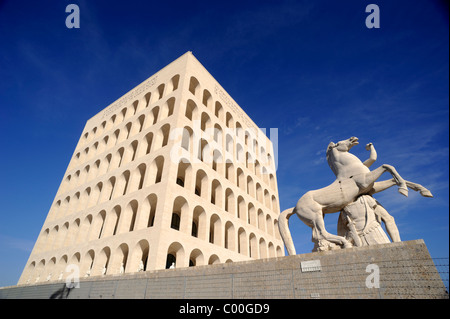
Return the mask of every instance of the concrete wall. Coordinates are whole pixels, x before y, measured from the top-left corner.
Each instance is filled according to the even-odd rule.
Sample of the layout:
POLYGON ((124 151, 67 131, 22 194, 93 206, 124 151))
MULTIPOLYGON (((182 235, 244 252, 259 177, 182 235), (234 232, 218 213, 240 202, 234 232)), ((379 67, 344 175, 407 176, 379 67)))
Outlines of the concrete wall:
POLYGON ((258 260, 177 269, 150 271, 131 275, 96 277, 80 280, 80 288, 68 290, 63 283, 8 287, 0 289, 0 298, 92 298, 167 298, 171 299, 186 298, 196 299, 213 298, 347 298, 449 298, 445 288, 423 240, 411 241, 325 252, 321 252, 258 260), (377 265, 379 272, 379 288, 367 288, 366 280, 375 274, 373 265, 377 265))

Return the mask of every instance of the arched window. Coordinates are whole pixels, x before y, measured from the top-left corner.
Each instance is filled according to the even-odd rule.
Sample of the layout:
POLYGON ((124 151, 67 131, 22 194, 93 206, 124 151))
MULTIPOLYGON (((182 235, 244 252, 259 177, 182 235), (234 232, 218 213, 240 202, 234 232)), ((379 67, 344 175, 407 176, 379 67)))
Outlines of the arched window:
POLYGON ((105 224, 104 230, 102 233, 102 238, 106 237, 111 236, 116 234, 121 212, 121 206, 117 205, 107 214, 105 224))
POLYGON ((196 78, 192 76, 190 79, 189 87, 189 91, 194 95, 200 94, 199 93, 199 86, 200 88, 199 82, 196 78))
POLYGON ((112 197, 115 198, 119 197, 125 194, 126 194, 126 192, 130 176, 130 173, 128 169, 127 171, 123 172, 116 182, 116 186, 114 188, 114 193, 112 197))
POLYGON ((105 222, 106 214, 105 210, 103 210, 97 214, 94 219, 93 226, 93 228, 90 235, 90 240, 93 240, 101 238, 101 237, 105 222))
POLYGON ((130 185, 130 192, 137 190, 139 190, 143 188, 145 178, 146 170, 146 165, 143 163, 142 163, 135 169, 133 179, 133 186, 132 190, 130 185))
POLYGON ((185 254, 183 246, 181 244, 177 242, 173 242, 168 248, 167 252, 167 256, 165 268, 168 269, 174 267, 179 267, 188 266, 183 264, 184 262, 184 254, 185 254))
POLYGON ((132 256, 130 257, 129 266, 127 269, 127 272, 139 272, 146 271, 147 269, 149 253, 149 243, 147 240, 143 239, 144 240, 139 241, 133 250, 132 256))
MULTIPOLYGON (((183 219, 185 224, 187 220, 187 216, 188 206, 187 202, 182 196, 178 196, 174 201, 172 212, 171 224, 170 228, 177 230, 181 230, 182 224, 183 219)), ((187 232, 187 225, 184 225, 183 231, 187 232)))
POLYGON ((103 187, 103 183, 101 182, 99 182, 94 188, 91 194, 90 195, 89 201, 87 206, 88 208, 93 206, 96 205, 100 197, 101 192, 103 187))
POLYGON ((251 195, 251 196, 255 197, 255 192, 253 178, 252 180, 251 176, 248 176, 247 179, 247 194, 251 195))
POLYGON ((267 246, 265 241, 262 237, 259 242, 259 257, 262 258, 267 258, 267 246))
POLYGON ((80 275, 87 276, 93 275, 91 274, 95 258, 95 253, 92 249, 88 251, 82 259, 81 261, 82 263, 80 271, 81 272, 80 275))
POLYGON ((226 114, 226 126, 229 128, 233 128, 234 126, 234 121, 232 116, 228 111, 226 114))
POLYGON ((109 274, 118 274, 124 272, 129 272, 127 268, 127 264, 129 252, 129 248, 127 244, 123 243, 116 250, 114 254, 114 259, 108 271, 109 274))
POLYGON ((154 224, 155 215, 157 204, 157 195, 155 194, 150 194, 144 201, 141 208, 141 217, 139 222, 137 226, 137 229, 139 229, 147 227, 152 227, 154 224))
POLYGON ((208 108, 212 106, 212 97, 209 91, 205 89, 203 92, 203 96, 202 103, 208 108))
POLYGON ((217 143, 219 148, 222 148, 222 129, 219 124, 215 124, 214 127, 213 138, 216 143, 217 143))
POLYGON ((137 101, 134 102, 136 110, 136 114, 137 113, 143 110, 147 107, 149 101, 150 95, 150 93, 147 93, 137 101))
POLYGON ((111 161, 110 165, 109 166, 109 170, 112 170, 117 168, 120 167, 122 159, 124 152, 124 148, 122 147, 119 149, 118 149, 111 161))
POLYGON ((273 230, 273 225, 272 220, 269 214, 267 214, 266 217, 266 231, 268 234, 273 236, 274 235, 273 230))
POLYGON ((226 142, 225 147, 226 151, 232 155, 234 154, 234 147, 233 142, 234 144, 233 137, 229 134, 227 134, 226 137, 226 142))
POLYGON ((149 186, 160 182, 162 178, 164 163, 164 157, 162 156, 158 156, 152 163, 149 168, 149 175, 146 179, 146 181, 145 186, 149 186))
POLYGON ((144 129, 146 129, 154 125, 158 122, 158 116, 160 108, 159 106, 154 106, 156 107, 153 107, 150 113, 150 115, 146 121, 145 126, 144 124, 144 129))
POLYGON ((109 247, 105 247, 100 253, 98 257, 96 259, 92 268, 92 275, 96 276, 105 274, 108 270, 109 263, 111 254, 111 251, 109 247))
POLYGON ((237 214, 238 218, 239 218, 242 220, 247 221, 247 216, 246 205, 244 200, 242 196, 240 196, 238 197, 237 214))
POLYGON ((207 227, 206 225, 207 219, 205 210, 200 206, 196 206, 194 209, 193 213, 192 228, 191 235, 198 238, 202 240, 207 240, 207 227), (194 230, 194 226, 195 224, 195 228, 194 230))
POLYGON ((263 212, 260 208, 258 211, 258 228, 263 231, 265 231, 266 230, 265 225, 264 213, 263 212))
POLYGON ((213 153, 212 169, 219 173, 219 174, 223 175, 223 172, 224 168, 222 155, 219 150, 214 150, 213 153))
POLYGON ((248 223, 251 225, 256 227, 257 225, 256 210, 253 204, 251 203, 249 203, 248 206, 248 223))
POLYGON ((138 208, 138 204, 137 200, 132 200, 126 207, 124 211, 120 227, 119 233, 121 233, 130 232, 134 230, 136 220, 136 216, 138 208))
POLYGON ((182 161, 180 161, 178 167, 177 175, 176 179, 176 183, 184 188, 187 184, 189 187, 190 183, 190 179, 192 168, 190 163, 182 161))
POLYGON ((223 118, 224 111, 222 105, 221 106, 220 102, 216 102, 215 105, 215 116, 221 120, 221 121, 225 120, 223 118))
POLYGON ((187 151, 192 150, 192 139, 193 133, 192 129, 188 127, 184 127, 183 130, 181 145, 181 147, 187 151))
POLYGON ((202 170, 198 170, 196 174, 195 193, 196 195, 201 197, 205 199, 207 198, 208 189, 208 181, 206 173, 202 170))
POLYGON ((198 156, 198 159, 207 164, 209 164, 211 163, 211 159, 210 148, 208 143, 205 139, 201 138, 200 140, 199 138, 198 156))
POLYGON ((210 219, 210 227, 209 242, 217 245, 222 246, 222 225, 220 217, 216 214, 213 214, 210 219))
POLYGON ((137 134, 142 131, 145 118, 145 115, 142 115, 138 117, 133 124, 132 128, 130 132, 130 136, 137 134))
POLYGON ((230 160, 226 160, 225 169, 225 178, 228 179, 231 183, 235 183, 234 167, 233 163, 230 160))
POLYGON ((258 258, 258 242, 256 238, 255 234, 251 233, 249 239, 249 257, 254 258, 258 258))
POLYGON ((244 228, 240 227, 238 231, 238 253, 242 254, 246 256, 250 256, 248 254, 248 249, 247 236, 245 231, 244 228))
POLYGON ((137 152, 136 158, 138 158, 142 156, 144 156, 150 153, 152 144, 153 137, 153 133, 149 132, 151 133, 147 133, 143 139, 141 141, 138 146, 139 146, 137 152))
POLYGON ((229 221, 228 221, 225 226, 225 248, 233 251, 236 249, 235 244, 235 232, 234 225, 229 221))
POLYGON ((219 264, 220 262, 220 260, 218 256, 214 254, 210 256, 208 263, 208 265, 219 264))
POLYGON ((76 242, 77 244, 85 242, 89 241, 88 240, 89 229, 91 228, 92 220, 92 215, 87 215, 83 220, 81 224, 80 225, 80 229, 78 233, 78 237, 76 242))
POLYGON ((236 209, 235 202, 236 204, 235 198, 233 192, 230 188, 227 188, 225 194, 225 211, 229 212, 233 217, 235 214, 236 209))
POLYGON ((192 222, 192 225, 191 236, 196 237, 198 237, 198 221, 194 219, 192 222))
POLYGON ((221 208, 223 204, 222 197, 223 196, 222 187, 219 181, 214 179, 211 185, 211 203, 216 205, 221 208))
POLYGON ((165 146, 168 144, 170 132, 170 125, 168 124, 164 124, 166 125, 162 126, 158 133, 156 137, 157 140, 155 142, 157 148, 160 148, 165 146))
POLYGON ((204 257, 202 252, 198 249, 194 249, 191 253, 189 259, 189 267, 197 266, 205 264, 204 263, 204 257))
POLYGON ((165 269, 169 269, 173 267, 175 267, 176 263, 176 256, 173 254, 168 254, 166 260, 166 264, 165 269))
POLYGON ((211 127, 211 121, 209 115, 205 112, 203 112, 201 116, 201 127, 200 125, 201 130, 205 132, 205 131, 211 127))
POLYGON ((173 76, 170 81, 167 88, 168 93, 177 90, 179 83, 180 75, 178 74, 174 76, 173 76))
POLYGON ((241 142, 245 141, 244 140, 244 131, 241 124, 237 121, 236 123, 236 127, 235 129, 236 133, 235 136, 236 136, 238 141, 241 142))
POLYGON ((177 230, 181 229, 180 228, 180 212, 173 212, 172 215, 171 224, 171 228, 177 230))
POLYGON ((197 107, 194 101, 190 99, 189 99, 186 106, 185 116, 190 120, 192 121, 193 120, 196 118, 197 111, 197 107))

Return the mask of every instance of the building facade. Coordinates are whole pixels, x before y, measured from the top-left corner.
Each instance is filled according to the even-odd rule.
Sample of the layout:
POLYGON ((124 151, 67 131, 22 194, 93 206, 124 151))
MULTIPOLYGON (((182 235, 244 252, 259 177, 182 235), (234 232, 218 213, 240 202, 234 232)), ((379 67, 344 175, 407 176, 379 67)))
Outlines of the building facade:
POLYGON ((80 277, 129 273, 177 267, 185 267, 284 256, 284 246, 278 231, 279 202, 272 143, 191 53, 187 52, 87 121, 43 226, 18 283, 25 284, 63 280, 70 274, 70 266, 75 266, 80 277))

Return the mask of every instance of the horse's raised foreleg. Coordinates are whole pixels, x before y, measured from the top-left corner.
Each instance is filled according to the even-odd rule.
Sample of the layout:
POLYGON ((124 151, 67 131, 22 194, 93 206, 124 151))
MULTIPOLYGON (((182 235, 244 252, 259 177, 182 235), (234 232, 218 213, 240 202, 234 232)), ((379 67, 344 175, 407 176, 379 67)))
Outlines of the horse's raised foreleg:
POLYGON ((403 195, 407 197, 408 195, 408 190, 406 182, 400 175, 393 166, 385 164, 383 164, 383 165, 376 169, 365 175, 365 183, 368 184, 375 183, 376 180, 385 172, 389 172, 392 176, 395 183, 399 188, 398 191, 403 195))
MULTIPOLYGON (((396 185, 396 181, 393 179, 384 181, 376 182, 375 182, 373 187, 371 191, 368 193, 371 195, 385 190, 395 185, 396 185)), ((427 197, 433 197, 432 193, 426 188, 419 184, 408 181, 405 181, 407 187, 415 191, 419 191, 422 196, 427 197)))

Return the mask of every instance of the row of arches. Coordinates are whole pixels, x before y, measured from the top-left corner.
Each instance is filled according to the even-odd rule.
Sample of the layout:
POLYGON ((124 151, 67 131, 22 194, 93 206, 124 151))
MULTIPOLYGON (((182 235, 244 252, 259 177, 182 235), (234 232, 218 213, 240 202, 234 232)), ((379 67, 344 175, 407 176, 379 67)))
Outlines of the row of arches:
POLYGON ((271 238, 276 241, 281 239, 278 228, 278 220, 269 214, 265 214, 261 209, 257 209, 250 203, 247 207, 244 201, 240 202, 241 206, 241 217, 237 218, 231 215, 223 215, 216 212, 206 211, 202 205, 190 206, 187 200, 182 196, 177 196, 174 200, 172 208, 172 213, 170 227, 173 229, 182 233, 219 246, 250 257, 255 257, 247 247, 247 242, 251 242, 252 233, 265 234, 260 236, 265 244, 267 238, 271 238), (254 226, 253 231, 248 225, 254 226), (261 232, 256 232, 257 228, 261 232))
POLYGON ((77 191, 72 195, 56 201, 49 214, 49 220, 55 220, 92 207, 131 193, 161 182, 164 168, 165 157, 160 155, 155 158, 147 165, 145 160, 133 167, 99 182, 92 186, 87 187, 82 191, 77 191))
MULTIPOLYGON (((156 132, 148 132, 144 135, 142 134, 127 145, 122 146, 113 152, 111 152, 102 158, 98 158, 88 163, 81 169, 74 172, 70 172, 63 180, 60 187, 59 194, 62 194, 70 190, 78 187, 98 177, 106 174, 118 168, 160 149, 168 144, 171 126, 168 122, 159 128, 156 132)), ((105 151, 102 151, 97 155, 99 156, 105 151)))
MULTIPOLYGON (((55 202, 51 217, 55 219, 92 206, 122 195, 132 192, 161 181, 164 162, 164 156, 158 156, 148 167, 144 162, 135 167, 133 171, 127 170, 122 173, 119 178, 112 176, 107 181, 99 182, 94 187, 88 187, 82 192, 76 192, 72 197, 68 196, 55 202), (127 186, 131 179, 131 186, 127 186)), ((149 132, 141 141, 135 140, 126 147, 119 148, 114 155, 108 154, 102 161, 98 160, 91 165, 87 165, 81 172, 77 171, 73 178, 66 178, 67 184, 63 184, 63 188, 71 189, 90 181, 143 156, 148 155, 152 149, 153 133, 149 132)), ((259 182, 254 182, 251 175, 246 176, 241 168, 234 169, 234 164, 229 162, 224 165, 215 162, 214 169, 224 175, 230 182, 235 183, 238 187, 264 205, 276 212, 278 211, 277 199, 267 189, 263 189, 259 182)), ((184 186, 185 184, 189 185, 193 177, 191 164, 184 158, 178 165, 177 172, 177 184, 184 186)), ((207 173, 203 170, 198 170, 195 176, 195 186, 190 188, 197 194, 208 194, 205 185, 207 173)), ((160 128, 156 144, 160 144, 159 147, 164 147, 168 142, 170 126, 167 124, 160 128)), ((215 189, 221 192, 221 186, 219 180, 215 189)), ((220 192, 218 196, 218 203, 223 203, 220 192)), ((269 179, 274 179, 272 174, 269 179)))
MULTIPOLYGON (((76 216, 68 221, 46 228, 39 237, 34 251, 38 253, 91 242, 99 239, 130 232, 146 228, 153 227, 157 213, 158 196, 153 192, 140 202, 135 199, 129 201, 127 205, 116 205, 108 211, 102 210, 96 214, 87 213, 82 216, 76 216)), ((187 200, 182 196, 177 196, 173 203, 170 224, 170 228, 199 239, 251 257, 250 252, 245 248, 246 232, 242 226, 248 224, 253 226, 269 237, 280 240, 280 235, 278 229, 278 220, 269 214, 265 214, 262 209, 256 209, 252 203, 246 205, 243 199, 239 198, 238 216, 221 216, 217 213, 207 213, 203 206, 197 205, 191 210, 187 200)))
MULTIPOLYGON (((195 171, 192 165, 185 159, 181 159, 178 165, 176 179, 176 183, 180 186, 200 197, 214 204, 220 208, 239 218, 246 219, 246 215, 241 208, 241 202, 244 202, 243 196, 229 187, 224 186, 222 182, 215 178, 209 177, 205 170, 200 168, 195 171)), ((248 194, 270 210, 276 213, 279 212, 278 201, 275 195, 271 194, 268 189, 263 189, 260 183, 254 183, 252 176, 248 175, 246 176, 241 168, 234 170, 234 165, 231 163, 225 167, 227 172, 225 177, 231 182, 236 184, 243 192, 248 194)), ((249 205, 255 205, 250 202, 249 205)))
MULTIPOLYGON (((208 133, 204 133, 187 126, 179 129, 175 129, 171 134, 171 139, 175 139, 175 143, 179 143, 181 147, 179 153, 191 162, 202 161, 224 176, 225 172, 224 166, 229 163, 235 164, 258 178, 264 183, 268 185, 272 190, 276 190, 276 184, 272 168, 273 164, 265 165, 253 156, 251 152, 245 150, 243 146, 238 142, 236 142, 230 134, 223 135, 220 127, 215 127, 208 133)), ((267 157, 271 158, 270 153, 267 157)))
MULTIPOLYGON (((276 247, 272 242, 268 242, 262 237, 258 240, 254 233, 247 234, 247 231, 242 227, 236 228, 234 224, 230 221, 223 223, 221 219, 217 214, 213 214, 209 220, 209 228, 201 228, 203 223, 207 222, 206 215, 202 215, 202 208, 196 208, 194 212, 194 219, 192 223, 191 235, 202 239, 206 239, 209 243, 214 244, 246 256, 253 258, 264 258, 281 256, 281 246, 276 247)), ((181 224, 179 211, 175 211, 172 216, 171 228, 178 230, 181 224)))
MULTIPOLYGON (((93 276, 108 275, 143 272, 150 270, 201 266, 218 264, 226 262, 233 262, 232 258, 221 256, 220 252, 211 252, 198 247, 192 248, 185 247, 178 241, 171 242, 166 251, 165 260, 152 260, 156 254, 156 247, 152 247, 147 239, 142 239, 134 243, 123 242, 117 246, 106 245, 101 249, 89 249, 83 254, 78 251, 70 255, 66 253, 58 258, 54 256, 48 259, 33 260, 27 267, 21 278, 22 284, 32 284, 40 282, 63 280, 70 276, 77 275, 82 278, 93 276)), ((248 249, 255 258, 261 258, 281 256, 281 247, 275 248, 271 242, 267 246, 262 238, 258 240, 252 233, 248 245, 248 249)))
POLYGON ((219 120, 229 128, 236 128, 240 126, 239 121, 235 121, 232 114, 229 112, 225 112, 225 111, 222 105, 219 101, 213 101, 212 95, 208 89, 203 89, 202 86, 196 77, 192 76, 191 75, 189 83, 189 90, 206 108, 210 110, 210 113, 214 114, 219 120))
POLYGON ((125 273, 139 272, 148 270, 149 258, 152 254, 150 252, 150 245, 148 240, 142 239, 133 245, 126 243, 122 243, 116 247, 111 247, 111 245, 105 246, 100 250, 90 249, 83 254, 76 252, 70 257, 66 253, 59 258, 53 257, 47 260, 42 258, 40 261, 32 261, 27 268, 26 273, 22 276, 27 284, 47 281, 62 280, 75 271, 79 277, 85 277, 125 273), (67 266, 71 266, 68 272, 67 266))
MULTIPOLYGON (((93 128, 83 134, 80 140, 79 147, 84 145, 99 137, 106 132, 136 114, 142 111, 149 106, 159 101, 169 94, 177 90, 179 85, 180 75, 176 74, 166 83, 159 84, 154 91, 148 92, 140 99, 135 101, 128 106, 123 108, 115 114, 111 115, 109 119, 102 122, 100 125, 93 128)), ((109 115, 108 109, 104 113, 109 115)))
POLYGON ((270 141, 259 129, 253 127, 243 128, 238 120, 232 127, 227 126, 223 127, 219 119, 217 121, 210 117, 210 111, 202 111, 194 100, 188 99, 185 110, 185 117, 193 123, 193 128, 197 129, 196 134, 201 134, 203 138, 209 140, 213 139, 217 141, 217 136, 221 139, 225 137, 227 151, 231 152, 231 148, 233 142, 250 153, 252 157, 258 159, 271 170, 274 165, 273 160, 269 152, 271 148, 270 141))
MULTIPOLYGON (((151 127, 171 116, 173 114, 175 102, 175 97, 170 97, 164 104, 161 110, 159 106, 155 106, 148 115, 142 114, 132 119, 122 127, 116 129, 115 131, 108 134, 101 139, 86 147, 83 151, 77 152, 68 168, 72 169, 92 159, 117 145, 121 144, 123 142, 144 131, 148 131, 151 127)), ((170 131, 170 125, 168 124, 161 127, 160 131, 163 130, 168 139, 170 131)), ((68 175, 66 178, 70 179, 71 175, 68 175)))
POLYGON ((116 205, 108 211, 104 209, 95 214, 89 213, 74 217, 63 223, 47 227, 40 235, 34 250, 38 253, 91 242, 99 239, 139 230, 153 226, 156 214, 158 199, 156 193, 152 193, 140 202, 135 199, 131 200, 125 205, 116 205))

